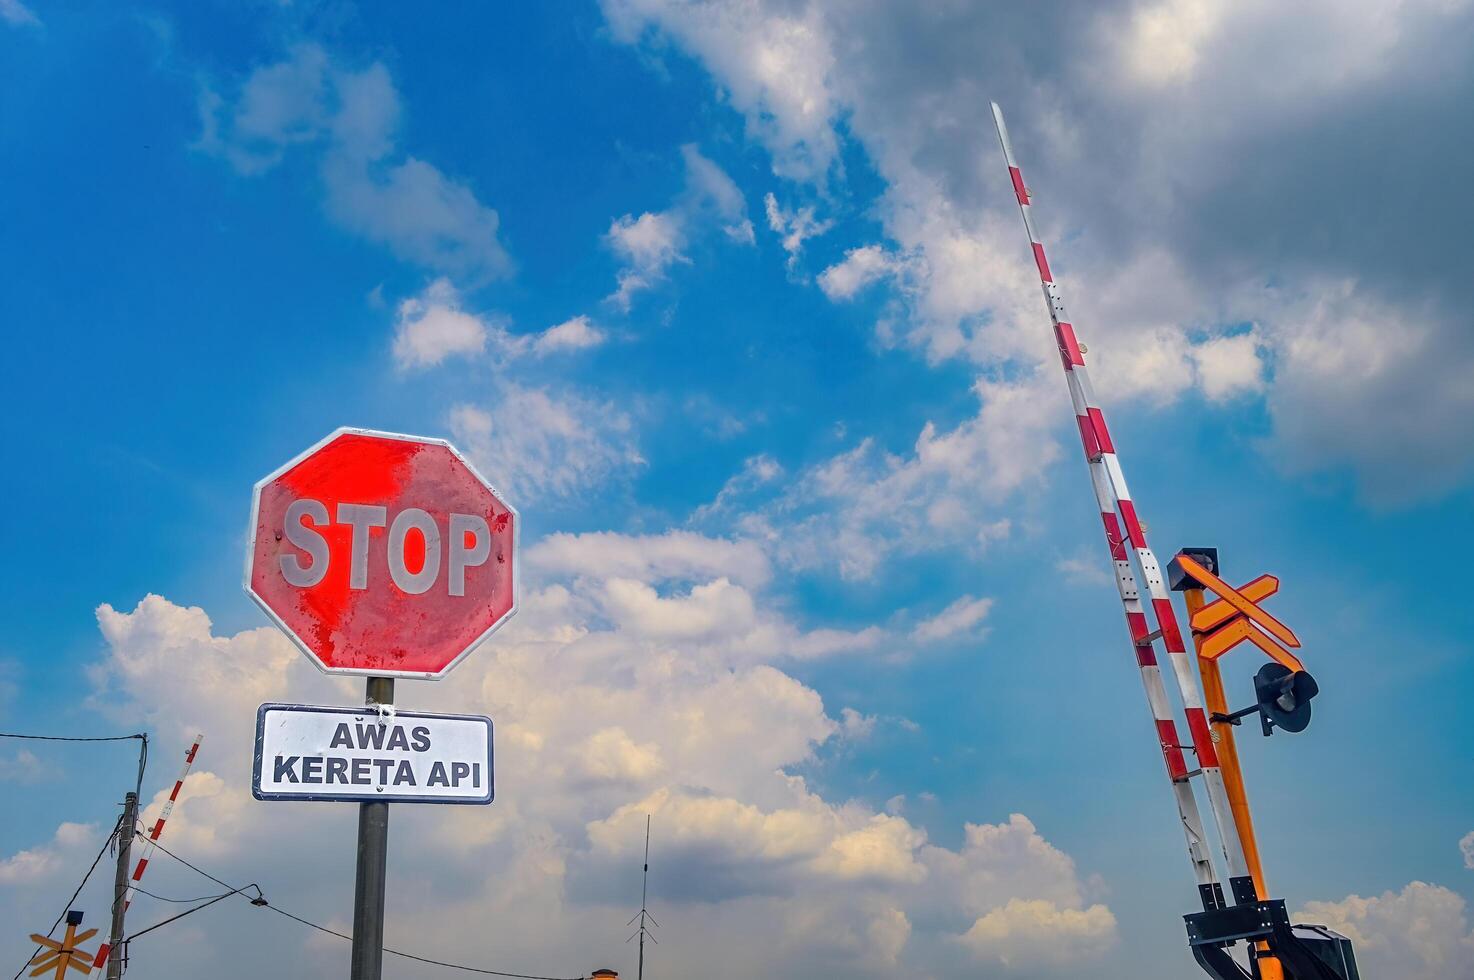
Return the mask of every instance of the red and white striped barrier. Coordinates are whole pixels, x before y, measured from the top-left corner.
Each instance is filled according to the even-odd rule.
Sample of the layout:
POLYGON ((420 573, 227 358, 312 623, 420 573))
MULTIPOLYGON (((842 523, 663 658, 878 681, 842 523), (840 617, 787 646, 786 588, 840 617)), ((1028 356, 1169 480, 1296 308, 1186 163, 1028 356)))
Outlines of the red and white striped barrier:
POLYGON ((1100 406, 1095 397, 1085 365, 1084 352, 1077 339, 1032 220, 1031 198, 1013 154, 1001 110, 995 102, 991 110, 1041 281, 1065 373, 1131 639, 1181 820, 1205 909, 1224 906, 1222 888, 1210 860, 1197 801, 1189 779, 1201 775, 1207 788, 1225 868, 1236 890, 1252 883, 1229 803, 1197 679, 1187 654, 1159 562, 1149 547, 1100 406), (1190 746, 1181 745, 1154 648, 1155 640, 1161 639, 1178 684, 1192 741, 1190 746), (1159 629, 1150 631, 1139 580, 1147 582, 1146 596, 1159 629), (1183 749, 1193 750, 1199 769, 1189 772, 1183 749))
MULTIPOLYGON (((130 878, 124 898, 124 910, 130 906, 136 891, 137 883, 141 880, 156 849, 156 844, 175 805, 198 752, 204 735, 198 734, 185 756, 184 765, 158 818, 146 837, 143 851, 130 878)), ((99 948, 93 962, 93 968, 101 968, 109 957, 110 945, 104 942, 99 948)))

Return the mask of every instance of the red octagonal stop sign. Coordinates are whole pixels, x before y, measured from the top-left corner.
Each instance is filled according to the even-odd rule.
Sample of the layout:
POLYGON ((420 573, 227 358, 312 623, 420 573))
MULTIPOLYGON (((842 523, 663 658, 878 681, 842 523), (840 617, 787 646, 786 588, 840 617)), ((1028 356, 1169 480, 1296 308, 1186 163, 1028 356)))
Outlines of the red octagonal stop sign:
POLYGON ((518 515, 447 441, 344 427, 255 485, 245 583, 247 592, 320 668, 327 672, 438 679, 516 612, 518 515))

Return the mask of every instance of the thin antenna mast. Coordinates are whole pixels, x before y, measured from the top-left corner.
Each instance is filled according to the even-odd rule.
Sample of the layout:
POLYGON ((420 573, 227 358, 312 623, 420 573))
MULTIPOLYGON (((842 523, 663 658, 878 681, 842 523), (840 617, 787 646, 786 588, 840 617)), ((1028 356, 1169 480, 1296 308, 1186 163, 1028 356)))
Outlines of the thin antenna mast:
POLYGON ((1225 907, 1224 893, 1209 857, 1200 812, 1189 780, 1201 776, 1207 790, 1234 904, 1257 900, 1221 771, 1200 688, 1187 653, 1158 560, 1148 545, 1103 415, 1086 371, 1083 346, 1078 343, 1031 216, 1032 199, 1013 154, 1001 108, 993 102, 992 112, 1019 208, 1032 249, 1072 401, 1136 659, 1175 797, 1205 910, 1225 907), (1192 744, 1181 744, 1154 647, 1161 640, 1179 688, 1192 744), (1188 771, 1183 750, 1193 751, 1198 768, 1188 771), (1157 622, 1157 630, 1149 630, 1147 604, 1157 622))
POLYGON ((647 907, 648 887, 649 855, 651 817, 648 813, 645 839, 644 860, 642 871, 642 902, 640 911, 628 924, 633 925, 638 919, 639 925, 637 932, 630 937, 631 940, 638 938, 638 965, 637 980, 643 980, 644 952, 645 941, 648 935, 651 942, 658 945, 648 926, 660 927, 658 923, 649 912, 647 907))

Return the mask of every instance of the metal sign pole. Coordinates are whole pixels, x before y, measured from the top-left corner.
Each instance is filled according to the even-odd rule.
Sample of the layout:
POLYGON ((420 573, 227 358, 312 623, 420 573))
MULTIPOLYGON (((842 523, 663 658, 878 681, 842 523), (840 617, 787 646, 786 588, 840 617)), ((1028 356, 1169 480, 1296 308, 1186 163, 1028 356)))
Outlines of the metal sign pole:
MULTIPOLYGON (((350 980, 381 980, 382 965, 389 802, 360 803, 351 969, 350 980)), ((366 705, 392 704, 394 699, 394 679, 382 677, 368 677, 366 687, 366 705)))

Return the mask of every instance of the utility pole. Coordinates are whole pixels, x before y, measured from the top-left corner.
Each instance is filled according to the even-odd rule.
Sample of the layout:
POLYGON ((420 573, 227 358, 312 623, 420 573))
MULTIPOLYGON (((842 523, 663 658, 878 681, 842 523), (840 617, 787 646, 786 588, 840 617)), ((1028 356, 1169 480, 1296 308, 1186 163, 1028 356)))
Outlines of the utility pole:
MULTIPOLYGON (((376 801, 360 803, 351 968, 351 980, 381 980, 382 968, 389 803, 376 801)), ((366 704, 371 707, 394 704, 394 679, 385 677, 368 677, 366 685, 366 704)))
POLYGON ((137 821, 138 792, 128 792, 125 797, 124 809, 119 828, 117 842, 117 859, 109 947, 117 955, 111 955, 107 962, 107 980, 117 980, 121 979, 124 954, 121 946, 124 935, 124 923, 129 887, 129 873, 131 865, 131 848, 137 821))

